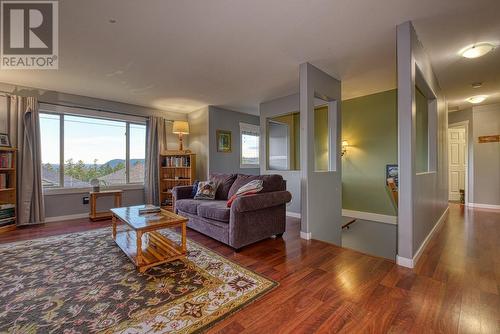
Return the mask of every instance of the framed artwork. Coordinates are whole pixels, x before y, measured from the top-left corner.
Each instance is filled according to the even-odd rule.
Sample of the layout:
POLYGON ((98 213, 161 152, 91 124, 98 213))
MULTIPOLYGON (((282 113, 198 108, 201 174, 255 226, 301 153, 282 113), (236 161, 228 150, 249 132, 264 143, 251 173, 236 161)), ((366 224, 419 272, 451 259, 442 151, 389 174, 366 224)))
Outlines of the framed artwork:
POLYGON ((10 142, 8 134, 6 134, 0 133, 0 147, 10 147, 10 142))
POLYGON ((388 178, 393 178, 396 186, 398 187, 398 178, 399 172, 398 165, 396 164, 389 164, 387 165, 386 166, 386 183, 388 178))
POLYGON ((220 152, 228 153, 232 151, 232 136, 231 131, 222 130, 218 130, 216 131, 217 141, 217 151, 220 152))

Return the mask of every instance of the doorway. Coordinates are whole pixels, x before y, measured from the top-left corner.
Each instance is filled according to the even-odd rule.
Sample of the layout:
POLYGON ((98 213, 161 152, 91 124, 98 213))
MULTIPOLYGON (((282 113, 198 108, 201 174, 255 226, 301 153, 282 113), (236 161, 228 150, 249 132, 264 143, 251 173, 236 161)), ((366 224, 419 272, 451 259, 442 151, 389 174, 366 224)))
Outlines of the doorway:
POLYGON ((448 142, 449 164, 449 202, 459 202, 464 204, 468 204, 468 126, 467 122, 450 124, 448 131, 448 142))

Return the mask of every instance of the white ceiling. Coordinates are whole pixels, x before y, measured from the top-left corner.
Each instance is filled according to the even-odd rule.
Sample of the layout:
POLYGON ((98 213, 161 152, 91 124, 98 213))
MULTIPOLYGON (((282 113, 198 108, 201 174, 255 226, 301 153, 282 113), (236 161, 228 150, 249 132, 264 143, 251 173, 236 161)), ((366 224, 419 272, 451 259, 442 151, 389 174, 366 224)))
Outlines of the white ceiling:
POLYGON ((493 94, 495 100, 500 101, 500 48, 484 58, 469 60, 461 59, 457 53, 463 46, 485 40, 500 43, 500 1, 496 0, 339 0, 335 1, 257 0, 168 0, 67 0, 59 2, 60 9, 59 70, 31 71, 0 71, 0 82, 4 82, 136 104, 170 111, 189 112, 210 104, 256 114, 259 102, 298 92, 298 64, 308 61, 343 81, 343 100, 396 87, 395 26, 407 20, 412 20, 420 37, 430 56, 439 79, 451 105, 460 104, 465 97, 485 93, 493 94), (484 81, 483 89, 473 90, 469 85, 474 81, 484 81))

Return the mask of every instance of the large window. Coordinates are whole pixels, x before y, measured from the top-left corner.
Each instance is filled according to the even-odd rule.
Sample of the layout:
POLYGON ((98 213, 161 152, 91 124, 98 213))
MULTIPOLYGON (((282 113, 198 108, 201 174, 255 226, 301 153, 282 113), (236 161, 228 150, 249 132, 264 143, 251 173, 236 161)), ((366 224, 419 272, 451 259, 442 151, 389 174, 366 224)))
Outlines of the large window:
POLYGON ((144 182, 144 168, 146 125, 126 121, 105 119, 75 115, 40 113, 42 164, 42 180, 45 188, 83 188, 90 187, 91 180, 95 179, 99 180, 101 185, 110 186, 144 182))
POLYGON ((241 147, 240 168, 259 168, 259 147, 260 131, 259 126, 244 123, 240 123, 240 137, 241 147))

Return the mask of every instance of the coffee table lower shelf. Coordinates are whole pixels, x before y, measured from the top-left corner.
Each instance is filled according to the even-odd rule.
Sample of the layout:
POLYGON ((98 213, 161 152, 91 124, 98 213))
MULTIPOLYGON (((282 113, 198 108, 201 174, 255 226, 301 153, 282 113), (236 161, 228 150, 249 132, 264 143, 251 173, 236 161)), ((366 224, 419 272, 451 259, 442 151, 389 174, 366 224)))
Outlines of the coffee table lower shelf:
POLYGON ((152 267, 184 257, 187 251, 183 247, 168 239, 158 232, 155 231, 142 233, 140 240, 134 230, 123 231, 116 232, 115 242, 137 267, 140 272, 143 272, 152 267))

